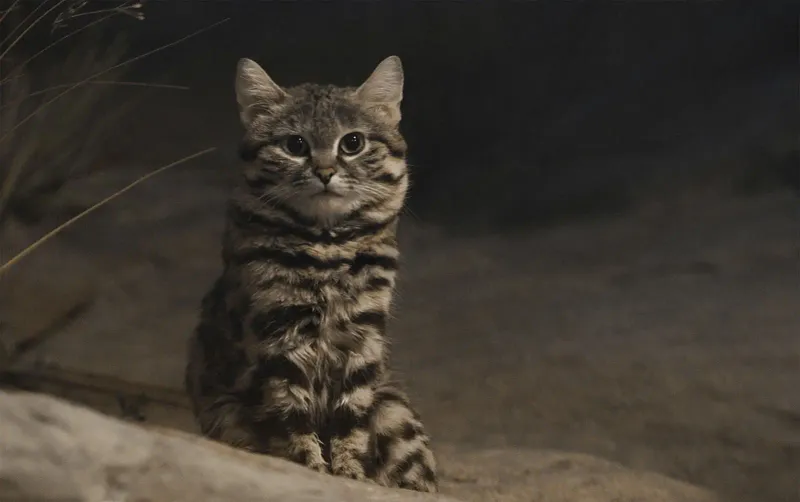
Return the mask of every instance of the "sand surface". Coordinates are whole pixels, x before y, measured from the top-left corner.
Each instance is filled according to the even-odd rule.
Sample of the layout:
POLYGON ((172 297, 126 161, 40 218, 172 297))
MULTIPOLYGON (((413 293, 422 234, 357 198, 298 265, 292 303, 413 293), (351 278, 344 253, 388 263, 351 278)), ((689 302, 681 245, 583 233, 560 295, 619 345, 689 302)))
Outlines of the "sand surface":
MULTIPOLYGON (((588 453, 711 488, 732 500, 768 502, 797 500, 800 481, 800 275, 796 194, 789 193, 750 198, 672 201, 617 218, 506 235, 453 239, 409 216, 402 229, 404 260, 396 318, 391 325, 394 361, 438 444, 468 448, 541 448, 588 453)), ((18 338, 66 304, 88 298, 92 303, 76 321, 21 360, 21 367, 45 364, 180 390, 185 342, 194 324, 200 298, 220 269, 218 244, 227 185, 210 158, 147 183, 75 227, 28 258, 4 281, 4 339, 18 338)), ((93 180, 70 193, 90 198, 109 191, 137 174, 133 170, 93 180)), ((153 422, 192 427, 187 417, 160 410, 147 417, 153 422)), ((30 233, 17 232, 17 241, 30 237, 30 233)))

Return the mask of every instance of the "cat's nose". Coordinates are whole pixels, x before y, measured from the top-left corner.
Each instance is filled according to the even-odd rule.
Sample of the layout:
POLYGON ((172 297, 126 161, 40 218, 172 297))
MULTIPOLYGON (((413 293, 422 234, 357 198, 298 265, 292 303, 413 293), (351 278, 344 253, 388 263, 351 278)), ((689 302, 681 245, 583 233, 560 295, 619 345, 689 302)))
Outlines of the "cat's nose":
POLYGON ((327 185, 336 173, 336 169, 332 167, 326 167, 320 168, 315 170, 315 175, 321 180, 324 185, 327 185))

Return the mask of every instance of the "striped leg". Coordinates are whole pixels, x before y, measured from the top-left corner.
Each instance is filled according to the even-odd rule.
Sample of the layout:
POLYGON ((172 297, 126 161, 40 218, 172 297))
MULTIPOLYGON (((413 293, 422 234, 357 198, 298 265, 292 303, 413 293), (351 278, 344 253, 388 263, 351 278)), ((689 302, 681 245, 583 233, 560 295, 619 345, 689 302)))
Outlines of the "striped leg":
POLYGON ((386 386, 376 391, 371 409, 370 425, 376 457, 375 472, 375 479, 378 483, 386 486, 410 489, 423 492, 437 492, 436 462, 429 444, 429 439, 417 413, 413 410, 407 397, 399 390, 386 386))
POLYGON ((366 480, 368 476, 368 469, 371 463, 368 458, 370 446, 370 431, 361 425, 361 420, 357 419, 353 420, 339 418, 338 425, 334 427, 331 442, 331 470, 332 474, 353 479, 366 480))
POLYGON ((370 370, 371 366, 366 366, 361 371, 357 372, 346 381, 341 395, 335 407, 331 432, 331 470, 334 475, 361 480, 365 480, 370 476, 369 469, 372 464, 370 452, 371 446, 369 424, 370 413, 374 395, 374 391, 370 384, 375 372, 370 370))
POLYGON ((253 413, 254 428, 261 443, 270 445, 268 451, 272 454, 281 456, 319 472, 327 472, 327 464, 323 457, 321 442, 316 430, 311 408, 312 396, 307 378, 297 365, 283 355, 262 360, 250 375, 250 387, 244 397, 253 413))
POLYGON ((310 418, 306 415, 297 415, 288 420, 288 444, 286 448, 288 458, 293 461, 305 466, 312 470, 323 473, 328 473, 328 466, 323 457, 321 442, 319 437, 313 429, 310 418))

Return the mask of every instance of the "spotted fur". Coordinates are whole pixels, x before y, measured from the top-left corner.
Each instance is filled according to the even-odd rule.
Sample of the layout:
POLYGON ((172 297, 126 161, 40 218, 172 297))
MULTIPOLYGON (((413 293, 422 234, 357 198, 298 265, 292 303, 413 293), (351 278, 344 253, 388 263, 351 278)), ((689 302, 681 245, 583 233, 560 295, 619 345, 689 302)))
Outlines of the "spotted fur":
POLYGON ((399 257, 396 238, 397 220, 407 192, 406 144, 398 129, 403 76, 399 58, 391 57, 384 60, 358 89, 308 84, 282 89, 254 62, 243 58, 239 63, 236 87, 240 116, 247 132, 240 149, 245 168, 229 202, 223 246, 224 270, 202 302, 201 319, 190 342, 185 382, 201 429, 206 436, 253 451, 283 456, 317 471, 426 492, 437 491, 435 460, 423 424, 404 393, 389 378, 386 331, 399 257))

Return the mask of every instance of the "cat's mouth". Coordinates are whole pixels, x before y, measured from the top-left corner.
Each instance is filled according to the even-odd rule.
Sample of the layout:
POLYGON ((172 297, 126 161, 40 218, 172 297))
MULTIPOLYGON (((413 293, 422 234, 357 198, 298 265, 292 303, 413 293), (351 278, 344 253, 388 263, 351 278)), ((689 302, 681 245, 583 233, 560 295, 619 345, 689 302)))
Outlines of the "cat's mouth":
POLYGON ((344 196, 344 195, 335 191, 329 187, 324 188, 315 193, 310 197, 314 198, 339 198, 344 196))

